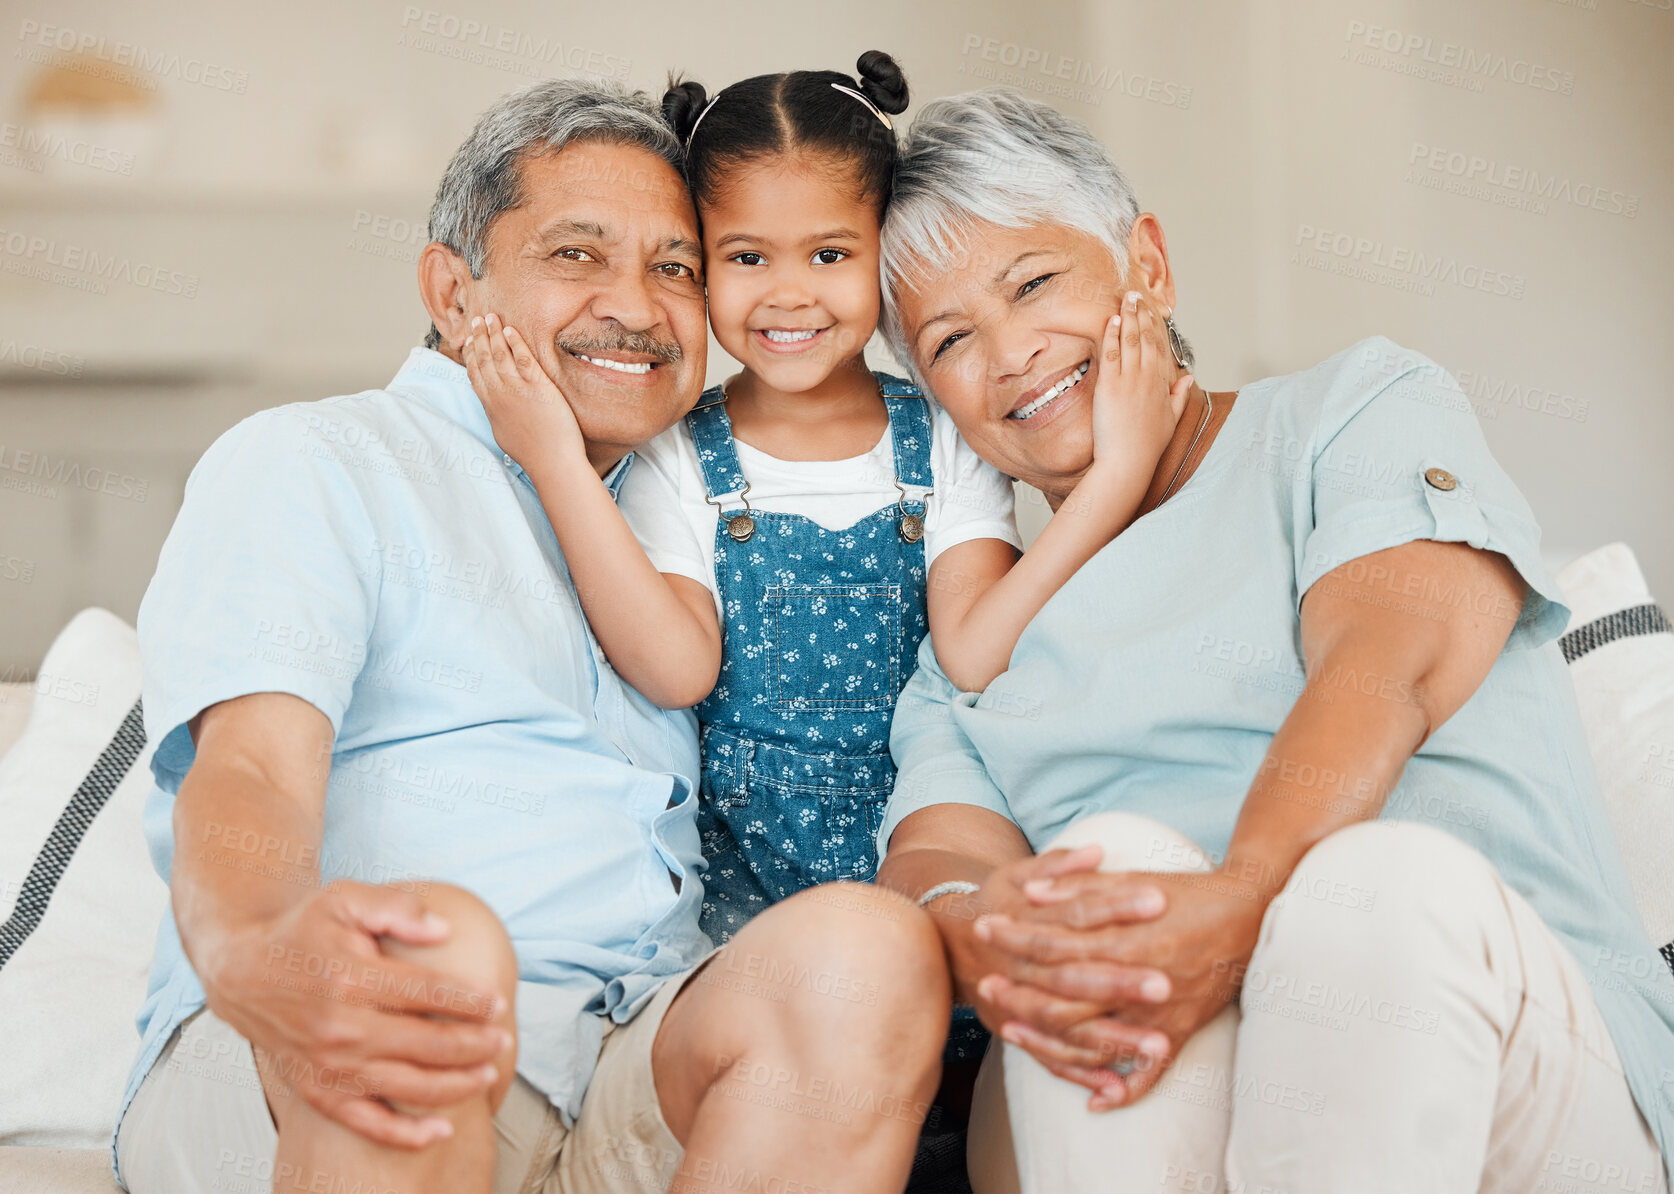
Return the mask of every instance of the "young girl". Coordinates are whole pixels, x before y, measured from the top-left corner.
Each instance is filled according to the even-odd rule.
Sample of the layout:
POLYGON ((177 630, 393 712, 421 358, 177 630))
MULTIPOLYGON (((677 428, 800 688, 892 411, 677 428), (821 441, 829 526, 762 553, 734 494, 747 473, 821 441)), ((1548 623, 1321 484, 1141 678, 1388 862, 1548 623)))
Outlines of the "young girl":
MULTIPOLYGON (((636 688, 666 708, 696 704, 703 753, 699 821, 708 869, 701 925, 720 944, 767 905, 818 882, 871 879, 878 864, 874 838, 895 776, 888 748, 892 712, 928 628, 944 671, 965 689, 978 692, 1006 667, 1021 630, 1060 585, 1131 520, 1151 479, 1151 467, 1175 425, 1191 379, 1168 391, 1154 343, 1118 362, 1117 319, 1085 356, 1050 375, 1020 377, 1018 419, 1043 418, 1094 374, 1095 427, 1133 425, 1125 410, 1146 406, 1154 443, 1098 436, 1095 466, 1020 562, 1009 480, 982 462, 911 382, 867 369, 863 353, 880 315, 879 232, 897 150, 891 117, 907 107, 906 81, 891 57, 875 50, 858 60, 859 79, 823 70, 750 77, 709 99, 698 83, 677 83, 664 98, 664 114, 686 146, 687 174, 701 223, 710 321, 716 340, 744 367, 638 454, 614 506, 572 428, 517 458, 539 491, 596 636, 613 665, 636 688)), ((515 420, 540 407, 563 419, 569 408, 516 333, 490 315, 466 348, 467 365, 503 448, 514 452, 515 420)))

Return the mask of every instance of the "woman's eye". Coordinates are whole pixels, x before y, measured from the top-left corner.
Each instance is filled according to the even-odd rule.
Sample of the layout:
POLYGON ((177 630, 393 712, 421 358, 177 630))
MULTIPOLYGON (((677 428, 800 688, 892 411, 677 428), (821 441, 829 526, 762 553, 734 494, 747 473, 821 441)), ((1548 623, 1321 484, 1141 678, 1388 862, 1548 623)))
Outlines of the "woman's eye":
POLYGON ((816 264, 829 265, 835 264, 849 256, 847 252, 841 249, 825 248, 816 252, 813 259, 816 264))
POLYGON ((764 259, 760 253, 745 251, 733 255, 729 260, 745 266, 754 266, 763 264, 764 259))
POLYGON ((1019 289, 1018 297, 1022 297, 1035 291, 1056 275, 1048 273, 1034 278, 1027 282, 1019 289))
POLYGON ((931 359, 932 364, 936 363, 948 349, 964 338, 964 333, 957 333, 948 336, 939 343, 934 352, 931 359))

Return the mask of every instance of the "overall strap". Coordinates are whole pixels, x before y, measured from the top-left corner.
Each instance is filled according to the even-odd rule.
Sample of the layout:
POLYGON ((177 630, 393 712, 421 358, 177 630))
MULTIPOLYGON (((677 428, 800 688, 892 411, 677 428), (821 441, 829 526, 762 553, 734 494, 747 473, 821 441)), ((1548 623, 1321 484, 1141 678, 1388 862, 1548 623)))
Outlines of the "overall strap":
POLYGON ((707 500, 718 505, 718 499, 725 496, 742 494, 748 487, 736 450, 732 427, 725 405, 725 395, 722 387, 716 386, 704 392, 698 404, 684 417, 693 439, 704 480, 707 500))
POLYGON ((932 421, 928 403, 917 388, 906 380, 883 373, 876 373, 878 384, 889 415, 896 479, 900 484, 926 490, 933 489, 931 462, 932 421))

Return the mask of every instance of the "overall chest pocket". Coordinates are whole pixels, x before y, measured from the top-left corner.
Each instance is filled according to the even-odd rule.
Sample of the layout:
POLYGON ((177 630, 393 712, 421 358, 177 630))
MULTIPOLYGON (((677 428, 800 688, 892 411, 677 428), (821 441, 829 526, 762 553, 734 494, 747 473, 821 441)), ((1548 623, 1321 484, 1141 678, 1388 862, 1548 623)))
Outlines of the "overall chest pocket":
POLYGON ((765 590, 773 648, 769 696, 779 710, 875 710, 892 708, 901 684, 899 650, 902 609, 901 587, 895 584, 857 585, 780 585, 765 590))
MULTIPOLYGON (((818 882, 871 879, 877 866, 875 839, 893 786, 894 767, 887 753, 869 756, 819 755, 763 743, 744 743, 727 765, 719 763, 705 778, 713 818, 725 823, 739 863, 751 873, 770 904, 818 882)), ((716 866, 714 842, 705 840, 705 853, 716 866)))

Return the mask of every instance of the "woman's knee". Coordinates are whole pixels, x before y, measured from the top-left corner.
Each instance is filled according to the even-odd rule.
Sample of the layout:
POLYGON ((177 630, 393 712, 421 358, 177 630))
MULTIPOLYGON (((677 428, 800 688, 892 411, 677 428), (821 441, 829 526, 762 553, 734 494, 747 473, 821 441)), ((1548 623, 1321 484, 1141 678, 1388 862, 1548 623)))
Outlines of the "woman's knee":
POLYGON ((1346 827, 1321 840, 1302 858, 1286 886, 1284 898, 1297 905, 1373 912, 1380 903, 1393 910, 1421 906, 1454 907, 1490 892, 1494 878, 1492 866, 1477 850, 1445 831, 1423 823, 1395 820, 1377 820, 1346 827))
POLYGON ((1201 848, 1180 832, 1158 820, 1125 811, 1106 811, 1085 816, 1073 823, 1049 843, 1047 849, 1073 849, 1092 844, 1102 847, 1104 854, 1100 869, 1106 871, 1205 872, 1213 869, 1214 863, 1201 848))
POLYGON ((1315 845, 1302 859, 1268 910, 1253 964, 1278 973, 1304 966, 1311 971, 1329 960, 1330 967, 1372 974, 1415 974, 1441 965, 1444 957, 1468 956, 1485 927, 1505 911, 1494 869, 1480 853, 1443 830, 1416 822, 1374 821, 1343 828, 1315 845), (1457 951, 1444 946, 1448 941, 1463 948, 1457 951))

